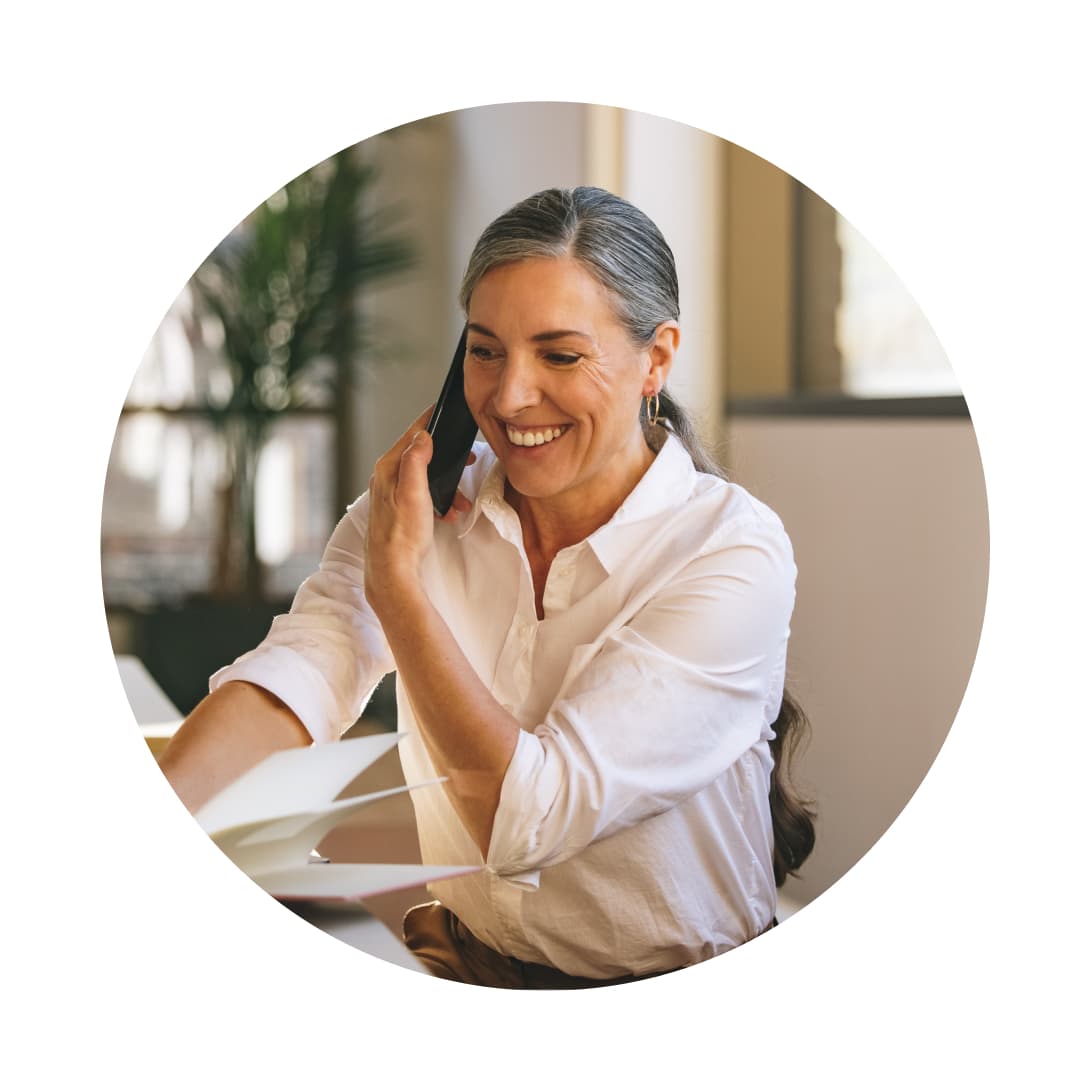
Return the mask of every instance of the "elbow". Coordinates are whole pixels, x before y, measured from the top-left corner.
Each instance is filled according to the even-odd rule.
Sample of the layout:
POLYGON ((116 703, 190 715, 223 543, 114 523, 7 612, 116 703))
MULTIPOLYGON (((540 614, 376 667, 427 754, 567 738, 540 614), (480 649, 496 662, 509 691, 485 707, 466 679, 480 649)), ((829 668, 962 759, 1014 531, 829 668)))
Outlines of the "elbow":
POLYGON ((445 790, 467 833, 479 851, 483 862, 487 861, 490 849, 501 796, 503 777, 476 770, 462 770, 447 768, 445 790))
POLYGON ((579 780, 556 747, 555 738, 544 734, 523 733, 504 778, 487 837, 487 850, 483 851, 487 865, 496 875, 507 878, 537 875, 541 869, 561 862, 585 847, 593 836, 600 808, 596 789, 579 780))

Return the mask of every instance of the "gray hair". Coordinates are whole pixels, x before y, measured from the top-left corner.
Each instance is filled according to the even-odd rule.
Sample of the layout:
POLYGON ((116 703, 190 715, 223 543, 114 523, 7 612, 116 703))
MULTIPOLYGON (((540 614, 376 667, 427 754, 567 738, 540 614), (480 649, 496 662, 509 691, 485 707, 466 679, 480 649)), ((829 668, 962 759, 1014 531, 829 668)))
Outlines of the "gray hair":
POLYGON ((649 343, 660 323, 679 316, 678 285, 673 254, 655 223, 631 203, 600 188, 583 186, 572 189, 549 189, 526 198, 493 221, 482 233, 470 258, 460 289, 461 306, 467 312, 471 293, 483 275, 497 266, 534 257, 557 258, 570 256, 584 266, 614 298, 617 315, 637 344, 649 343))
MULTIPOLYGON (((678 283, 674 255, 656 224, 633 204, 601 188, 582 186, 570 189, 550 188, 527 198, 510 208, 486 227, 473 250, 460 287, 459 300, 466 315, 473 290, 484 275, 495 267, 528 259, 570 257, 578 262, 612 295, 617 317, 637 345, 649 344, 660 324, 680 318, 678 283)), ((689 452, 697 469, 725 477, 725 473, 700 439, 690 417, 664 389, 659 394, 661 415, 689 452)), ((664 439, 646 420, 646 412, 640 412, 649 445, 657 452, 664 439)))

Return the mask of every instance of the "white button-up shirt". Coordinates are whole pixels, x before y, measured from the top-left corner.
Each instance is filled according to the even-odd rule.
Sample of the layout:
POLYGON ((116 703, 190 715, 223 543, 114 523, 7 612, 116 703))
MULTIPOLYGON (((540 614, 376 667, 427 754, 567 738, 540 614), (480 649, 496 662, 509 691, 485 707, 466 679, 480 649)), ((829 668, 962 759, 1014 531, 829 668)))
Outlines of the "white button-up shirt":
MULTIPOLYGON (((478 937, 499 952, 593 979, 666 970, 705 959, 747 940, 770 924, 776 904, 768 797, 772 725, 780 706, 796 573, 790 543, 778 517, 738 485, 696 472, 683 446, 671 435, 640 482, 608 523, 556 556, 548 575, 540 621, 518 517, 504 499, 504 471, 486 445, 463 477, 462 490, 475 504, 455 525, 439 524, 421 572, 429 595, 479 676, 523 729, 503 784, 484 871, 429 887, 478 937)), ((299 716, 317 742, 334 740, 355 721, 378 681, 395 666, 380 625, 363 596, 363 565, 367 496, 351 506, 330 540, 318 572, 302 584, 289 614, 277 618, 263 643, 211 678, 213 688, 231 679, 249 680, 275 693, 299 716)), ((481 864, 478 850, 440 787, 412 791, 424 862, 437 864, 481 864)), ((398 682, 399 729, 414 733, 399 745, 408 783, 438 776, 416 734, 412 703, 398 682)))

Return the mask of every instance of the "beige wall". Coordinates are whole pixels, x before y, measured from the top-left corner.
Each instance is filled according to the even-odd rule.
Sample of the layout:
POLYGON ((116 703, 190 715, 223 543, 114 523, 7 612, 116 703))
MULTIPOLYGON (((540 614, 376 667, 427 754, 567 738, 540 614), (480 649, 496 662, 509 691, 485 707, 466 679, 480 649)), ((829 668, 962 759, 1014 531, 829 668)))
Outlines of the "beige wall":
POLYGON ((732 476, 779 512, 794 544, 799 574, 789 662, 789 682, 811 719, 813 735, 800 772, 821 805, 818 844, 802 878, 789 884, 786 894, 798 902, 808 902, 846 872, 883 834, 918 787, 941 746, 964 693, 981 629, 987 581, 988 537, 984 481, 975 439, 969 419, 790 419, 746 417, 732 420, 728 440, 732 476))

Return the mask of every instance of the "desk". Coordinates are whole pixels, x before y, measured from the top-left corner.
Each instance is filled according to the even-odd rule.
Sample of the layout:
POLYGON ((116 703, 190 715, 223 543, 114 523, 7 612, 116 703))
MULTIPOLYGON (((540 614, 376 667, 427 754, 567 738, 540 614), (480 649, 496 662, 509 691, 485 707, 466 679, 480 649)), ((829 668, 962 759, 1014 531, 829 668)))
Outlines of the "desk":
POLYGON ((127 654, 116 654, 115 659, 128 702, 150 751, 157 760, 171 738, 184 719, 182 714, 170 701, 138 657, 127 654))
MULTIPOLYGON (((427 973, 393 929, 400 927, 400 917, 409 906, 429 898, 423 888, 391 893, 389 898, 375 898, 373 903, 379 918, 360 902, 281 902, 284 906, 319 929, 349 945, 381 959, 415 971, 427 973)), ((384 801, 385 811, 364 811, 355 821, 336 828, 327 844, 341 855, 340 861, 420 862, 411 803, 407 796, 396 796, 402 802, 384 801)), ((184 719, 137 658, 127 655, 115 656, 127 698, 152 755, 157 759, 184 719)), ((381 790, 404 783, 395 751, 391 751, 376 768, 366 770, 361 779, 368 781, 364 791, 381 790)), ((356 730, 357 734, 378 730, 368 723, 356 730)))
POLYGON ((373 956, 411 970, 427 974, 426 969, 384 923, 369 913, 362 903, 348 902, 314 902, 282 901, 282 905, 322 931, 347 944, 373 956))
POLYGON ((131 654, 116 654, 115 660, 125 692, 136 720, 140 726, 164 726, 172 723, 176 725, 182 721, 183 716, 166 695, 148 671, 140 659, 131 654))

